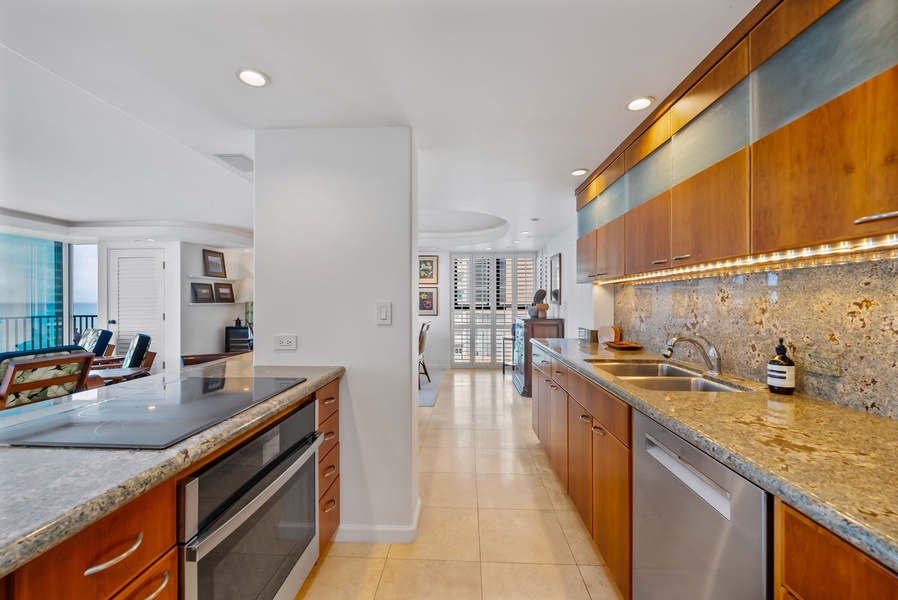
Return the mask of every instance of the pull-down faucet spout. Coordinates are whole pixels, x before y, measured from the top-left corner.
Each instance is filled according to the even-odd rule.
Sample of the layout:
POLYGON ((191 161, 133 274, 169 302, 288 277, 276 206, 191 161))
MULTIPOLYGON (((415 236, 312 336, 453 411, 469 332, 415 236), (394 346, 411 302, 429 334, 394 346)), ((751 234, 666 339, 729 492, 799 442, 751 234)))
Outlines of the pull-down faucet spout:
POLYGON ((707 375, 719 375, 722 371, 720 353, 712 343, 704 337, 696 334, 692 337, 684 336, 670 338, 667 343, 667 350, 661 354, 666 358, 671 358, 675 345, 680 342, 689 342, 697 348, 708 369, 707 375), (707 350, 701 342, 704 342, 708 346, 707 350))

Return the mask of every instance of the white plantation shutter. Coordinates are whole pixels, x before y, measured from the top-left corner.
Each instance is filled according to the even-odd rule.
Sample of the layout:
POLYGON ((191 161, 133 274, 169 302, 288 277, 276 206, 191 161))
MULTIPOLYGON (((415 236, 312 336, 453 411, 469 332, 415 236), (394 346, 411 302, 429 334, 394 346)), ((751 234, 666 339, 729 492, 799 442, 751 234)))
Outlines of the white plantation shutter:
POLYGON ((536 255, 532 253, 520 254, 453 254, 451 258, 453 277, 451 335, 453 346, 453 366, 472 366, 497 367, 501 365, 503 337, 509 336, 515 318, 526 314, 526 309, 530 302, 535 288, 536 255))
POLYGON ((108 327, 114 331, 115 356, 124 356, 127 352, 131 340, 138 332, 151 336, 150 350, 157 353, 158 366, 161 366, 164 359, 164 323, 163 319, 164 301, 163 250, 159 249, 142 249, 110 250, 109 307, 109 316, 117 322, 108 327))

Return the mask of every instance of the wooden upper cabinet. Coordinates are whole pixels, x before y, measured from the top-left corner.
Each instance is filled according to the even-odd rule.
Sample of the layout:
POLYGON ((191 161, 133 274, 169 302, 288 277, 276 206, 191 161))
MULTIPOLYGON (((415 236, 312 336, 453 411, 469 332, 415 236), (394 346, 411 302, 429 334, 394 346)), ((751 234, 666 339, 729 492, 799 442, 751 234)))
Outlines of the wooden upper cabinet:
POLYGON ((626 215, 626 250, 625 257, 627 274, 643 273, 670 267, 671 234, 671 191, 669 190, 629 211, 626 215))
POLYGON ((750 69, 754 70, 839 2, 841 0, 785 0, 751 31, 748 37, 750 48, 750 69))
POLYGON ((681 98, 670 110, 670 124, 671 136, 678 131, 737 84, 749 74, 749 41, 745 39, 732 50, 706 75, 681 98))
POLYGON ((595 199, 598 194, 597 190, 597 180, 595 179, 580 192, 576 196, 576 210, 579 210, 594 199, 595 199))
POLYGON ((761 253, 798 248, 889 233, 898 231, 898 214, 888 215, 898 211, 898 143, 898 113, 894 109, 894 101, 898 93, 898 66, 885 72, 752 144, 752 253, 761 253))
POLYGON ((671 138, 670 116, 670 112, 667 112, 656 121, 625 150, 624 157, 625 169, 629 170, 663 144, 671 138))
POLYGON ((671 266, 675 267, 749 255, 749 176, 750 150, 746 147, 674 187, 671 192, 671 266))
POLYGON ((596 243, 595 280, 622 276, 625 272, 625 241, 626 237, 625 222, 625 215, 612 221, 596 230, 596 243))
POLYGON ((577 283, 593 282, 596 271, 595 267, 596 253, 596 231, 594 230, 577 240, 577 248, 576 279, 577 283))
POLYGON ((584 188, 576 196, 577 211, 594 199, 622 176, 625 171, 625 161, 624 154, 621 154, 598 175, 584 188))
MULTIPOLYGON (((865 554, 777 499, 775 503, 775 588, 782 590, 801 600, 858 600, 898 598, 898 576, 865 554)), ((791 596, 783 594, 784 599, 791 596)))

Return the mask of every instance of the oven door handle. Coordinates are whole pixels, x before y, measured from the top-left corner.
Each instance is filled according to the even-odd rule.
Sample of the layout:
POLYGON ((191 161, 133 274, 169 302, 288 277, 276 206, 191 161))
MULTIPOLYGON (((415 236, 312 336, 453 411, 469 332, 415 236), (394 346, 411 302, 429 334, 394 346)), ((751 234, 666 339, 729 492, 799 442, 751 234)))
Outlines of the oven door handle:
POLYGON ((303 449, 298 449, 284 460, 283 464, 290 464, 277 478, 252 498, 248 503, 229 519, 213 529, 201 533, 185 545, 185 552, 187 561, 196 562, 203 558, 252 516, 258 509, 275 495, 309 460, 314 458, 316 451, 323 441, 320 433, 311 445, 303 449))

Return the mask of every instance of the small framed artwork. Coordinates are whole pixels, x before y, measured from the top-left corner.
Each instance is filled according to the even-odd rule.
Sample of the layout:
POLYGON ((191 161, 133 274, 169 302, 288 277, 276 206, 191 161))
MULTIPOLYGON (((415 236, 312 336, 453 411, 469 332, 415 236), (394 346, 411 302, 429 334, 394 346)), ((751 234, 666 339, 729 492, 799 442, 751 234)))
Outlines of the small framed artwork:
POLYGON ((438 316, 438 288, 419 288, 419 316, 438 316))
POLYGON ((235 298, 232 284, 228 283, 214 283, 215 297, 215 301, 221 303, 235 303, 235 298))
POLYGON ((216 277, 225 278, 227 277, 224 257, 223 253, 211 250, 203 249, 204 275, 208 277, 216 277))
POLYGON ((215 303, 215 298, 212 284, 206 283, 191 283, 192 294, 194 303, 215 303))
POLYGON ((433 255, 431 256, 419 256, 419 285, 434 285, 438 284, 438 256, 433 255))

